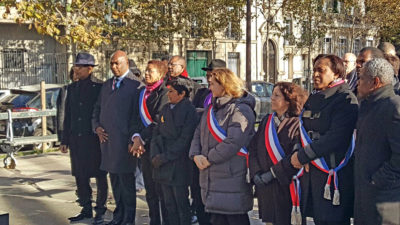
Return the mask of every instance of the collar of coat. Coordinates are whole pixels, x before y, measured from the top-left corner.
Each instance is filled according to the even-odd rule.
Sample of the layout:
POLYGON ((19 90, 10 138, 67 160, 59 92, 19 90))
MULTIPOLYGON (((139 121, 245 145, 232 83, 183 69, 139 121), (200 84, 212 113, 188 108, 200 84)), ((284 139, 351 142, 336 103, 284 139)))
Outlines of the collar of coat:
POLYGON ((368 95, 364 101, 366 103, 373 103, 381 99, 391 97, 395 95, 393 90, 393 86, 390 84, 388 84, 374 91, 370 94, 368 95))
POLYGON ((343 84, 338 85, 324 90, 314 94, 312 95, 320 95, 324 97, 325 99, 329 98, 335 94, 335 93, 339 92, 343 92, 349 89, 349 87, 347 83, 343 83, 343 84))
MULTIPOLYGON (((311 110, 320 110, 330 103, 331 102, 326 100, 329 99, 339 93, 347 93, 352 94, 347 83, 343 83, 343 84, 338 85, 319 92, 310 95, 306 103, 304 108, 311 110)), ((353 100, 356 100, 355 96, 353 100)), ((353 103, 357 105, 357 102, 353 103)))
POLYGON ((225 105, 229 103, 230 102, 234 101, 235 99, 230 96, 226 95, 221 97, 215 98, 213 98, 212 103, 213 103, 213 107, 217 110, 221 108, 225 105))

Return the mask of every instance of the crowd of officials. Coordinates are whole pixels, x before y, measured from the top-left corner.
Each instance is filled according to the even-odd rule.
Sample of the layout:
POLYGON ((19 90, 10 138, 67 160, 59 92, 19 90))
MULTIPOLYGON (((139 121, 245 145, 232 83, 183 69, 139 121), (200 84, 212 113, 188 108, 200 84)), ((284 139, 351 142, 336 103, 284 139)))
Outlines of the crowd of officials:
POLYGON ((108 190, 107 179, 108 173, 116 205, 110 225, 135 225, 136 198, 135 173, 140 158, 151 225, 191 225, 193 213, 197 216, 200 225, 250 225, 248 212, 253 209, 253 198, 257 197, 260 220, 273 225, 306 225, 306 217, 312 217, 316 225, 350 225, 352 217, 355 225, 400 225, 400 105, 398 73, 400 62, 391 44, 385 42, 377 47, 363 48, 358 56, 348 53, 342 59, 334 55, 319 55, 313 62, 313 90, 309 94, 299 86, 289 82, 275 83, 271 99, 272 113, 265 116, 255 129, 255 98, 245 89, 243 81, 227 68, 224 60, 214 59, 205 69, 209 88, 203 88, 187 77, 185 58, 176 55, 169 59, 149 61, 143 77, 129 69, 129 61, 126 53, 119 50, 112 55, 110 62, 113 77, 102 83, 91 75, 96 64, 94 57, 87 53, 78 53, 71 74, 75 81, 68 86, 63 113, 64 121, 60 150, 65 153, 70 150, 72 174, 76 179, 78 201, 83 209, 79 214, 69 218, 72 222, 93 217, 91 178, 97 178, 97 197, 95 202, 93 224, 103 224, 108 190))

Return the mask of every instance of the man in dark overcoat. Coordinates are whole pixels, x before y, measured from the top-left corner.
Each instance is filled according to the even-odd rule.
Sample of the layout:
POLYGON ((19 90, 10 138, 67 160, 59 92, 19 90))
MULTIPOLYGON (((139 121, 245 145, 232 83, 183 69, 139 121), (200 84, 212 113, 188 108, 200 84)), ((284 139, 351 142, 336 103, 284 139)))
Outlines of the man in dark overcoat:
POLYGON ((129 70, 128 58, 125 52, 118 50, 111 56, 110 66, 114 76, 104 83, 94 110, 92 121, 93 127, 100 139, 100 143, 102 155, 101 164, 100 168, 110 173, 111 184, 116 204, 116 208, 113 213, 113 220, 108 223, 110 225, 129 225, 135 223, 136 201, 135 174, 137 163, 137 158, 130 154, 128 146, 132 143, 131 138, 135 133, 139 133, 143 126, 140 121, 139 110, 139 100, 141 83, 133 78, 136 78, 129 70))
POLYGON ((71 159, 72 175, 76 177, 77 193, 80 205, 83 207, 82 211, 77 215, 69 218, 70 221, 78 221, 87 218, 92 218, 92 190, 90 186, 90 178, 95 177, 97 182, 96 215, 94 220, 94 224, 103 224, 103 216, 106 210, 106 202, 108 190, 106 172, 99 169, 100 165, 101 155, 99 140, 96 134, 93 133, 91 121, 93 110, 95 104, 102 86, 101 82, 92 76, 92 72, 95 65, 94 57, 90 54, 86 53, 79 53, 76 58, 74 67, 74 71, 79 80, 68 86, 65 106, 64 127, 60 148, 62 152, 66 153, 69 146, 71 159))
POLYGON ((362 99, 360 107, 357 125, 357 135, 355 153, 355 204, 354 225, 360 225, 395 224, 400 224, 400 96, 395 95, 393 90, 392 83, 394 72, 389 62, 383 59, 373 59, 365 64, 361 72, 358 87, 359 98, 362 99))

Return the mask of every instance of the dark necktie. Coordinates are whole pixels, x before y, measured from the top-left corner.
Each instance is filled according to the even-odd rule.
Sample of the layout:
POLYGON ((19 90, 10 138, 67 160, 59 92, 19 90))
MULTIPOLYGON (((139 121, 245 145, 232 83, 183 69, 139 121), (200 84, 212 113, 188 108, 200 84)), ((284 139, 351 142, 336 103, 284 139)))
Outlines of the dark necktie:
POLYGON ((112 90, 114 90, 119 88, 119 78, 115 78, 113 79, 112 90))

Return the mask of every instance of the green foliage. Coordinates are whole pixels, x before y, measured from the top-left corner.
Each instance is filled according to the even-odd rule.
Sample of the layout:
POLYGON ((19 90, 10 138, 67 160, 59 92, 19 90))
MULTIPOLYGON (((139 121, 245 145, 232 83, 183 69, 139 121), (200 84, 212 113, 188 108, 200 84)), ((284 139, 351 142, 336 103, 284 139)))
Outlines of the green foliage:
POLYGON ((329 11, 323 11, 324 7, 323 6, 325 1, 321 0, 303 0, 299 1, 295 0, 290 0, 285 6, 284 11, 285 15, 290 15, 297 23, 301 28, 301 37, 298 39, 296 39, 296 45, 300 48, 307 48, 310 50, 316 42, 318 40, 324 36, 330 27, 333 21, 329 11))
MULTIPOLYGON (((61 43, 66 44, 76 43, 81 48, 94 48, 104 43, 108 44, 112 41, 135 40, 139 41, 163 43, 175 35, 179 37, 189 37, 195 32, 197 38, 215 38, 219 31, 224 31, 230 23, 232 31, 240 32, 240 22, 244 16, 243 11, 245 0, 138 0, 76 0, 54 1, 33 0, 29 1, 22 1, 16 4, 7 4, 7 8, 14 6, 18 9, 17 23, 29 23, 31 28, 35 28, 38 33, 51 36, 61 43), (71 4, 63 4, 63 2, 71 2, 71 4)), ((6 13, 2 16, 6 18, 10 15, 6 13)))

